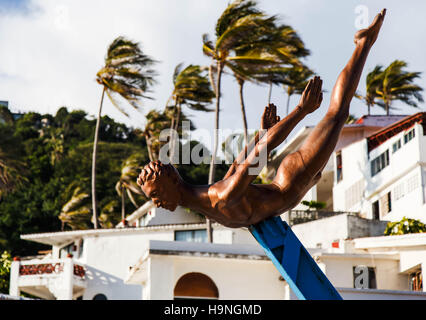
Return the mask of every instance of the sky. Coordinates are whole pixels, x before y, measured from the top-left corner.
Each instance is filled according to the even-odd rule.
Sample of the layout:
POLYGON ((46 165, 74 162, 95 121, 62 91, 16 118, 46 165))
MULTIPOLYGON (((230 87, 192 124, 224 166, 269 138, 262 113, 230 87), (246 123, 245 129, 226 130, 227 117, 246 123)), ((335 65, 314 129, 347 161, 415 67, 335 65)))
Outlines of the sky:
MULTIPOLYGON (((215 23, 228 4, 229 0, 123 0, 119 1, 103 0, 0 0, 0 87, 0 100, 7 100, 13 112, 32 111, 55 114, 58 108, 65 105, 70 110, 83 109, 92 117, 97 115, 102 89, 95 81, 96 73, 102 66, 108 45, 118 36, 122 35, 140 43, 144 53, 159 61, 155 67, 158 73, 157 82, 151 95, 155 100, 143 100, 143 109, 139 112, 127 107, 129 117, 123 116, 106 98, 102 113, 130 126, 143 128, 145 123, 144 114, 153 109, 162 110, 172 91, 172 76, 175 66, 180 63, 207 66, 212 61, 202 54, 202 34, 207 33, 213 38, 215 23)), ((397 58, 408 62, 408 71, 419 71, 423 73, 417 84, 426 88, 426 46, 425 41, 426 21, 423 16, 426 11, 426 1, 364 0, 301 0, 297 1, 279 0, 265 0, 259 1, 259 7, 270 15, 278 15, 283 23, 288 24, 296 30, 312 54, 303 61, 323 79, 324 97, 321 107, 301 121, 290 136, 294 135, 303 126, 314 125, 323 117, 328 107, 330 94, 337 76, 348 60, 354 48, 353 36, 357 29, 370 22, 382 8, 387 8, 387 15, 379 37, 368 57, 358 89, 361 93, 365 90, 365 76, 378 64, 386 66, 397 58)), ((242 129, 242 123, 237 84, 229 74, 223 77, 220 122, 220 128, 237 131, 242 129)), ((261 115, 267 102, 268 87, 249 84, 244 87, 249 130, 259 129, 261 115)), ((214 127, 214 114, 191 111, 183 108, 194 122, 199 134, 212 131, 214 127)), ((272 92, 272 102, 277 105, 279 115, 284 116, 287 96, 282 88, 275 86, 272 92)), ((353 98, 350 113, 358 117, 366 113, 366 106, 360 101, 353 98)), ((392 113, 411 114, 425 109, 425 103, 420 105, 421 110, 406 106, 396 101, 394 107, 400 108, 392 113)), ((292 96, 291 108, 297 104, 299 96, 292 96)), ((385 114, 381 109, 375 108, 371 114, 385 114)))

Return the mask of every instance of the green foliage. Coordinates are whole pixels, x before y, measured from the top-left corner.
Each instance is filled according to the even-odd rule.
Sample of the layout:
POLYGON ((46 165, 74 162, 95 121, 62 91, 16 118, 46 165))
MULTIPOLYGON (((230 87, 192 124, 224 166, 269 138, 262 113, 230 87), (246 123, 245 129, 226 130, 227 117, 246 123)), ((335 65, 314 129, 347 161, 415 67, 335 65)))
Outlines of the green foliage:
POLYGON ((190 65, 183 69, 183 65, 179 64, 175 69, 173 79, 173 83, 174 87, 172 95, 176 105, 185 105, 194 110, 199 111, 204 111, 209 112, 214 110, 207 108, 207 107, 215 96, 208 78, 207 69, 196 65, 190 65))
POLYGON ((139 102, 140 98, 151 98, 145 94, 155 82, 154 78, 157 73, 151 68, 155 63, 155 61, 143 53, 139 44, 120 36, 113 40, 113 42, 109 45, 105 59, 105 65, 97 74, 97 82, 105 87, 106 93, 116 108, 126 115, 127 115, 117 99, 117 95, 125 99, 134 109, 139 109, 139 102))
MULTIPOLYGON (((81 192, 90 193, 90 183, 91 161, 95 121, 87 118, 87 114, 80 110, 69 112, 66 107, 61 107, 54 116, 34 113, 27 113, 13 123, 0 123, 0 147, 9 166, 15 168, 15 183, 0 200, 0 250, 8 250, 14 255, 28 255, 48 248, 44 245, 21 240, 19 235, 23 234, 60 231, 62 227, 67 230, 73 226, 67 223, 63 226, 58 218, 65 204, 71 199, 75 190, 78 186, 81 192)), ((99 145, 97 176, 96 184, 98 192, 100 211, 114 200, 121 201, 114 188, 116 183, 120 178, 122 166, 125 160, 133 154, 139 154, 141 164, 149 161, 145 140, 140 130, 130 128, 105 116, 99 131, 102 141, 99 145)), ((121 213, 119 209, 111 211, 111 205, 108 212, 105 208, 104 213, 109 215, 105 221, 113 221, 102 226, 111 226, 121 219, 121 213)), ((125 204, 129 211, 135 209, 127 198, 125 204)), ((90 214, 82 226, 90 227, 90 214)), ((86 209, 91 211, 91 205, 86 209)), ((142 199, 139 204, 144 204, 142 199)))
POLYGON ((313 209, 317 210, 324 209, 326 207, 326 203, 324 202, 312 200, 310 201, 308 201, 304 200, 300 203, 308 207, 308 210, 313 209))
POLYGON ((400 221, 394 222, 388 222, 388 223, 384 232, 385 235, 398 235, 414 233, 421 233, 426 232, 426 225, 420 221, 415 219, 408 218, 404 216, 400 221))
POLYGON ((419 108, 418 103, 424 101, 422 94, 423 88, 413 82, 420 77, 421 72, 409 72, 405 70, 407 63, 401 60, 394 60, 389 66, 384 69, 382 65, 378 65, 366 76, 366 92, 364 96, 357 92, 356 97, 366 102, 366 103, 370 111, 370 106, 377 105, 384 108, 388 115, 392 107, 392 102, 398 100, 412 107, 419 108))
POLYGON ((0 257, 0 293, 9 294, 9 288, 10 272, 12 259, 10 254, 8 251, 4 251, 0 257))

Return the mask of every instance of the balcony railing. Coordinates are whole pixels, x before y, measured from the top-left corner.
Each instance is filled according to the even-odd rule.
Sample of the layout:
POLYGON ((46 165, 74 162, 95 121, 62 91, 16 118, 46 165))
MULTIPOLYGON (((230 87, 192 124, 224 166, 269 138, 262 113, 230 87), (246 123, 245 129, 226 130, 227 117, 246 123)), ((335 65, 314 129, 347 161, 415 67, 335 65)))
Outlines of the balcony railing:
POLYGON ((60 259, 35 259, 29 260, 25 258, 17 259, 12 262, 10 273, 10 295, 19 297, 21 290, 34 296, 44 299, 49 299, 70 300, 82 295, 87 287, 86 270, 85 266, 76 262, 70 257, 60 259))
POLYGON ((358 212, 331 211, 313 210, 290 210, 288 216, 289 222, 289 226, 298 224, 312 221, 330 217, 342 214, 345 214, 353 216, 360 216, 358 212))
MULTIPOLYGON (((45 261, 38 263, 33 262, 35 261, 24 261, 20 263, 19 270, 19 276, 36 275, 57 275, 61 274, 64 270, 64 260, 45 261)), ((83 279, 85 278, 85 268, 79 264, 73 263, 73 275, 74 275, 83 279)))

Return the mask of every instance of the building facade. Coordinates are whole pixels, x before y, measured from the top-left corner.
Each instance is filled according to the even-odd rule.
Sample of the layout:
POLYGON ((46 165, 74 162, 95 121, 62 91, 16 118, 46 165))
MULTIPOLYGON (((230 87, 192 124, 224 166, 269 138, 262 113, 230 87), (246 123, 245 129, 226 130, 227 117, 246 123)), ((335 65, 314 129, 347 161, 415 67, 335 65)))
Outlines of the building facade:
POLYGON ((346 146, 334 153, 335 171, 333 193, 333 210, 353 211, 360 212, 364 217, 379 220, 400 221, 404 216, 426 222, 426 189, 425 185, 426 177, 426 133, 424 125, 426 117, 426 113, 419 113, 407 117, 361 140, 346 146))

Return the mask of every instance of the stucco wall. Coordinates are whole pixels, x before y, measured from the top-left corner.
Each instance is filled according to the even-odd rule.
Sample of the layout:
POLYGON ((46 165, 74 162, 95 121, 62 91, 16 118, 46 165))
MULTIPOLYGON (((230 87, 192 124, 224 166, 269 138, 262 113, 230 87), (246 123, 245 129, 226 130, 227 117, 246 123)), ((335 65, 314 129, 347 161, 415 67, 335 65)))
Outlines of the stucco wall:
POLYGON ((280 275, 271 262, 267 260, 259 261, 235 259, 196 257, 183 257, 171 256, 151 255, 150 260, 150 281, 149 288, 150 292, 149 297, 152 299, 172 299, 174 287, 181 276, 191 272, 199 272, 204 274, 211 278, 218 288, 219 294, 219 299, 253 300, 274 299, 288 299, 288 292, 284 281, 279 280, 280 275))

